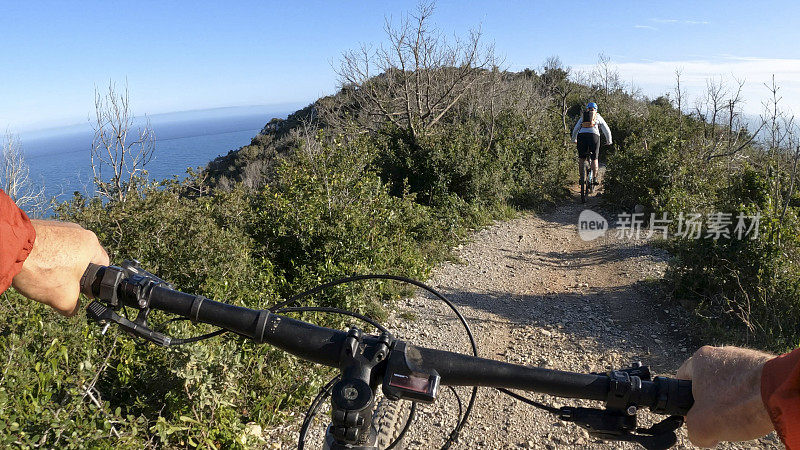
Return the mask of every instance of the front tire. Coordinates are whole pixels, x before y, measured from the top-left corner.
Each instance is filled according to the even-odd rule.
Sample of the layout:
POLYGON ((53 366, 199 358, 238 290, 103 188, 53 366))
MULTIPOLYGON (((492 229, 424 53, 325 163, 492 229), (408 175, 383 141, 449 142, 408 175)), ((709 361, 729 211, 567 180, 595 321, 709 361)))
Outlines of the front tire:
MULTIPOLYGON (((373 412, 373 427, 377 435, 376 442, 377 449, 386 450, 395 441, 405 426, 410 410, 411 402, 403 400, 393 401, 383 396, 373 412)), ((405 447, 401 439, 391 450, 401 450, 405 447)))

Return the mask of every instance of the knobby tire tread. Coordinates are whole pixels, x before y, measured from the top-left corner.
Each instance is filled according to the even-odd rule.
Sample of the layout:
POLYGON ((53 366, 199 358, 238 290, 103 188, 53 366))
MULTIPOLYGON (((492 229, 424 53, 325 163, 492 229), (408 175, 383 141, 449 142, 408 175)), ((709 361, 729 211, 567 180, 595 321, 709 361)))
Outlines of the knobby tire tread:
MULTIPOLYGON (((383 450, 393 443, 405 425, 410 409, 410 402, 406 401, 392 401, 383 396, 373 412, 373 426, 376 430, 377 436, 376 442, 378 449, 383 450)), ((405 444, 401 441, 391 450, 402 450, 405 444)))

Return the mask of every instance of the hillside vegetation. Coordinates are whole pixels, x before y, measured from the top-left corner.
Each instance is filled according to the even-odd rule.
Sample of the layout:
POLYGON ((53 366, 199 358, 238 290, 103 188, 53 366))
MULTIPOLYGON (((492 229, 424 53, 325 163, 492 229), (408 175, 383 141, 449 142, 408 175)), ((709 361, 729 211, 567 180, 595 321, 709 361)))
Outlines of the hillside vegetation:
MULTIPOLYGON (((709 338, 719 342, 736 342, 778 351, 794 348, 800 344, 800 330, 796 319, 800 310, 800 196, 797 189, 798 162, 800 150, 796 126, 792 118, 782 113, 779 95, 771 95, 760 125, 756 127, 759 139, 743 127, 741 113, 736 110, 741 85, 727 86, 711 81, 706 97, 691 114, 684 114, 664 98, 651 102, 649 114, 621 144, 608 161, 606 184, 607 199, 630 212, 636 203, 645 206, 646 220, 672 218, 669 231, 670 239, 663 243, 673 256, 667 278, 673 298, 693 310, 709 338), (693 213, 701 226, 699 239, 693 231, 686 233, 693 213), (713 232, 716 223, 729 232, 720 234, 713 232)), ((771 94, 777 94, 778 88, 773 82, 771 94)))
MULTIPOLYGON (((641 203, 648 213, 739 211, 762 214, 758 239, 670 239, 666 244, 675 256, 668 280, 676 296, 711 324, 735 330, 735 338, 779 350, 799 343, 796 322, 800 284, 798 201, 795 186, 797 158, 786 151, 796 143, 781 126, 767 124, 761 132, 777 134, 770 144, 755 144, 732 116, 688 113, 669 97, 650 101, 622 85, 603 57, 595 73, 581 78, 552 57, 541 68, 514 73, 500 69, 479 35, 473 32, 457 43, 447 42, 428 24, 430 10, 423 10, 389 29, 386 42, 376 50, 362 49, 342 56, 341 90, 282 120, 272 120, 251 142, 182 181, 149 182, 140 178, 120 201, 78 196, 58 207, 58 218, 77 222, 96 232, 115 262, 132 257, 182 290, 239 305, 262 308, 325 281, 358 273, 388 273, 422 279, 471 230, 514 214, 514 208, 540 208, 561 200, 576 177, 573 145, 567 135, 586 101, 597 101, 614 134, 615 146, 609 150, 606 200, 626 211, 641 203), (427 58, 413 58, 422 48, 427 58), (420 35, 416 45, 406 37, 420 35)), ((160 447, 251 448, 270 441, 260 430, 283 422, 309 402, 327 373, 274 350, 228 335, 182 347, 165 349, 138 342, 112 328, 105 336, 83 317, 62 318, 10 291, 2 295, 0 344, 7 356, 0 380, 0 407, 9 417, 0 427, 0 444, 19 446, 126 448, 160 447)), ((393 299, 407 292, 392 284, 370 282, 333 289, 308 301, 315 305, 335 305, 383 319, 393 299)), ((181 322, 168 325, 168 332, 182 336, 206 333, 205 327, 181 322)), ((306 315, 307 319, 342 327, 336 318, 306 315)))

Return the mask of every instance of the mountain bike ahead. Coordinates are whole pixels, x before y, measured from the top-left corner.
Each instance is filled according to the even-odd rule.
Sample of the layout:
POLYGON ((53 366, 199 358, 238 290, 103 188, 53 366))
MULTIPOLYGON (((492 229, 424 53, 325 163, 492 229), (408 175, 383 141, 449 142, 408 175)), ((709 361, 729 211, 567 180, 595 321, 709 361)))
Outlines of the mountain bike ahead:
POLYGON ((605 120, 598 112, 598 105, 594 102, 588 102, 585 109, 581 114, 573 128, 571 136, 573 141, 577 144, 577 150, 579 161, 579 170, 581 189, 581 200, 584 204, 588 195, 593 192, 595 183, 598 178, 597 168, 591 170, 592 163, 597 164, 599 156, 600 146, 604 138, 607 145, 612 145, 611 131, 605 120), (588 172, 585 166, 587 159, 590 166, 588 172))
POLYGON ((311 420, 327 397, 331 398, 331 424, 327 427, 323 448, 333 450, 380 450, 398 448, 414 417, 416 402, 434 402, 441 388, 447 386, 473 386, 471 399, 457 425, 442 448, 447 448, 456 440, 472 409, 478 386, 495 388, 515 398, 587 429, 592 436, 603 439, 637 442, 648 449, 667 449, 677 441, 676 432, 693 402, 690 381, 661 377, 651 378, 648 368, 639 364, 606 373, 576 373, 517 365, 478 357, 476 345, 466 321, 451 302, 430 287, 410 279, 387 275, 362 275, 328 283, 296 296, 269 309, 257 310, 220 303, 201 296, 176 291, 169 283, 143 270, 136 262, 126 261, 121 267, 89 265, 81 281, 81 292, 95 300, 87 306, 88 319, 109 325, 113 323, 133 335, 163 346, 179 345, 212 337, 228 331, 259 343, 267 343, 308 361, 339 369, 339 375, 325 385, 311 406, 301 429, 298 448, 303 448, 311 420), (450 306, 461 322, 470 338, 474 356, 418 346, 396 339, 380 324, 363 315, 333 308, 289 306, 299 299, 335 285, 365 279, 388 279, 406 282, 429 291, 450 306), (178 339, 153 330, 148 323, 148 314, 154 310, 220 327, 218 331, 197 337, 178 339), (285 315, 304 311, 341 313, 364 321, 380 331, 379 335, 366 334, 354 327, 344 331, 321 327, 285 315), (519 389, 561 397, 603 401, 605 408, 567 407, 555 408, 526 398, 507 389, 519 389), (669 417, 648 428, 637 426, 637 413, 640 407, 669 417), (385 413, 394 406, 410 404, 410 411, 402 428, 396 424, 397 414, 385 413), (127 307, 138 310, 138 316, 132 321, 116 312, 127 307), (384 398, 377 401, 379 386, 384 398))

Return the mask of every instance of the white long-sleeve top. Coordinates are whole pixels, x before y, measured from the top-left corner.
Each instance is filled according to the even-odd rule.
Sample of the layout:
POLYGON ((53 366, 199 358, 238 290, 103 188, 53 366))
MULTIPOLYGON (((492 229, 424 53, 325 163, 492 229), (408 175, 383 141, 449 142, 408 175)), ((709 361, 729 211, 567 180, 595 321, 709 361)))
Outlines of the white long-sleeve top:
POLYGON ((606 140, 606 144, 608 145, 612 144, 612 138, 610 129, 605 121, 598 112, 595 117, 595 126, 587 128, 583 127, 582 128, 583 118, 582 114, 579 118, 572 131, 572 140, 576 142, 578 133, 592 133, 598 135, 602 132, 606 140))

